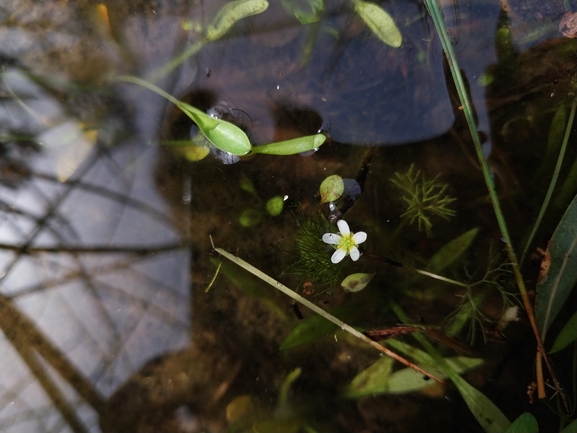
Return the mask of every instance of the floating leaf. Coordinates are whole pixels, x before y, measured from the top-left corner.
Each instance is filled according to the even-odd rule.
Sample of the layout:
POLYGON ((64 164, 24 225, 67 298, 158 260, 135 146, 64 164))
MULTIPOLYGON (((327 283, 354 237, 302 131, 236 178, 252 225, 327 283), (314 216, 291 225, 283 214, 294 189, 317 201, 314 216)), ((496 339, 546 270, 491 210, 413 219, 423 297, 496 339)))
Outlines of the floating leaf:
POLYGON ((278 216, 282 211, 284 204, 284 202, 283 197, 279 196, 275 196, 267 201, 266 204, 266 209, 268 213, 272 216, 278 216))
POLYGON ((212 23, 207 30, 207 40, 214 41, 219 39, 230 30, 235 23, 246 17, 264 12, 268 7, 268 2, 265 0, 239 0, 228 3, 223 7, 219 11, 212 23))
POLYGON ((344 290, 348 292, 356 292, 360 291, 365 288, 372 279, 377 273, 356 273, 348 276, 341 282, 341 285, 344 290))
POLYGON ((252 147, 252 153, 273 155, 294 155, 300 153, 316 150, 326 141, 326 136, 323 134, 317 134, 313 135, 283 141, 252 147))
POLYGON ((577 310, 564 326, 559 334, 555 340, 553 346, 549 352, 550 353, 554 353, 559 351, 563 349, 571 343, 577 339, 577 310))
POLYGON ((396 48, 400 47, 402 43, 402 36, 390 15, 376 4, 357 0, 355 3, 355 10, 367 25, 380 40, 389 45, 396 48))
POLYGON ((577 195, 570 204, 558 225, 552 237, 550 246, 551 264, 547 272, 537 284, 535 314, 540 332, 544 341, 547 332, 551 324, 555 319, 568 297, 577 280, 577 230, 577 195))
POLYGON ((335 201, 343 194, 344 190, 344 182, 341 176, 335 175, 331 175, 324 179, 320 186, 319 190, 321 199, 321 204, 335 201))
POLYGON ((507 433, 538 433, 539 429, 537 421, 533 415, 529 413, 523 413, 510 425, 506 432, 507 433))
POLYGON ((468 250, 478 233, 480 228, 473 228, 452 240, 438 250, 432 257, 427 265, 426 270, 437 274, 460 259, 464 253, 468 250))

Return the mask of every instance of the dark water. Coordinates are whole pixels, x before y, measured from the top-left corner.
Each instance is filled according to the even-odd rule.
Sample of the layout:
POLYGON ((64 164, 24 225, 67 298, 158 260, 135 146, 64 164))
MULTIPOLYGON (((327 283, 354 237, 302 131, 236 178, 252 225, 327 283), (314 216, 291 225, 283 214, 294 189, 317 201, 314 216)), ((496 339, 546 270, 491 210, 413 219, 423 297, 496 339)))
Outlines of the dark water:
MULTIPOLYGON (((465 283, 483 277, 483 269, 504 261, 503 246, 469 134, 432 23, 424 6, 412 1, 382 2, 402 32, 403 45, 396 49, 383 44, 367 28, 346 1, 326 1, 323 20, 304 27, 275 0, 263 14, 242 20, 221 40, 208 44, 159 79, 158 71, 202 36, 194 30, 207 25, 224 2, 169 0, 130 2, 23 2, 9 0, 0 5, 0 330, 0 427, 5 432, 213 432, 236 431, 281 432, 357 432, 482 431, 453 386, 432 387, 425 392, 346 399, 341 394, 356 374, 380 358, 375 350, 340 331, 308 329, 310 342, 286 349, 278 349, 293 328, 314 314, 225 260, 211 284, 221 260, 210 242, 239 256, 359 329, 379 329, 400 323, 391 306, 398 305, 415 323, 443 330, 464 294, 463 289, 404 271, 377 258, 383 257, 421 269, 444 244, 472 228, 479 228, 478 238, 456 263, 440 274, 465 283), (219 105, 258 145, 323 131, 331 137, 313 156, 255 156, 227 166, 212 155, 198 162, 187 161, 180 151, 161 143, 190 137, 192 122, 162 98, 130 83, 111 83, 110 78, 127 73, 152 81, 169 93, 204 110, 219 105), (363 188, 344 217, 354 232, 367 232, 362 259, 333 265, 320 236, 338 229, 324 220, 328 206, 319 206, 317 191, 324 178, 334 174, 359 181, 363 188), (430 213, 431 227, 408 214, 403 192, 391 180, 411 175, 449 199, 447 219, 430 213), (339 281, 355 272, 377 273, 367 288, 359 293, 343 293, 339 281), (265 209, 269 198, 282 197, 284 210, 273 218, 265 209), (299 239, 308 242, 313 259, 298 248, 299 239)), ((565 9, 562 3, 475 1, 440 3, 468 87, 478 126, 514 241, 520 250, 539 208, 552 167, 545 151, 554 112, 570 105, 576 45, 556 30, 565 9)), ((473 347, 467 356, 483 358, 484 365, 464 375, 468 381, 488 396, 511 421, 528 409, 537 414, 543 431, 559 422, 543 405, 530 406, 524 391, 533 378, 534 341, 525 318, 500 334, 494 330, 504 308, 498 291, 488 291, 482 305, 484 320, 464 326, 454 339, 473 347)), ((536 240, 543 247, 567 203, 559 197, 536 240)), ((534 288, 539 260, 525 262, 524 271, 530 289, 534 288)), ((504 290, 517 290, 505 271, 496 277, 504 290)), ((571 138, 565 173, 575 158, 575 142, 571 138)), ((453 348, 438 345, 444 356, 456 356, 453 348)), ((568 359, 561 355, 555 362, 564 367, 568 359)))

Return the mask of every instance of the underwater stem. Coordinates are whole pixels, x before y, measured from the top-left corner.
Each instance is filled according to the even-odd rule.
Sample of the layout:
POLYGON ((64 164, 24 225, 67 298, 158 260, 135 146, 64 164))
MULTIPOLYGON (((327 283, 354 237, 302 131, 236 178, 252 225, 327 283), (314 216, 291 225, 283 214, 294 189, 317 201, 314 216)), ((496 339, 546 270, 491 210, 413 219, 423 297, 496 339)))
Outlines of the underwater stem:
POLYGON ((451 284, 456 285, 460 287, 469 288, 471 285, 464 283, 451 279, 444 277, 440 275, 416 268, 404 265, 401 263, 396 261, 364 250, 363 255, 374 259, 379 260, 396 267, 400 267, 419 274, 435 279, 451 284))
POLYGON ((541 336, 538 329, 532 305, 528 295, 511 239, 501 208, 490 170, 483 152, 479 135, 477 131, 472 108, 463 79, 442 16, 441 12, 436 0, 424 0, 428 10, 432 18, 443 48, 463 109, 475 148, 476 153, 481 166, 485 182, 487 186, 494 211, 501 233, 505 241, 509 258, 530 324, 535 337, 538 349, 541 354, 557 390, 563 399, 566 409, 569 410, 568 403, 554 372, 545 350, 541 336))
POLYGON ((171 60, 165 65, 157 71, 150 77, 150 81, 157 81, 165 76, 171 72, 175 69, 186 60, 190 57, 194 55, 203 47, 207 40, 203 39, 203 40, 198 41, 189 47, 180 54, 171 60))

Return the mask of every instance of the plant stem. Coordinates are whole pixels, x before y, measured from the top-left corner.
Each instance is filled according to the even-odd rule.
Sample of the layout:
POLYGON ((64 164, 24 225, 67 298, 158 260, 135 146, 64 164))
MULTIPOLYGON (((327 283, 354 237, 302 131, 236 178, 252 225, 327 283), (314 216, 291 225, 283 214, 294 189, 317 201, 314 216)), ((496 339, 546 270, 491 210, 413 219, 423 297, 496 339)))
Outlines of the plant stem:
POLYGON ((150 81, 155 82, 162 78, 171 72, 179 66, 186 60, 190 57, 196 54, 204 45, 206 42, 203 38, 203 40, 198 41, 190 46, 181 53, 171 60, 165 65, 157 71, 150 77, 150 81))
POLYGON ((464 283, 451 279, 444 277, 440 275, 416 268, 404 265, 401 263, 391 259, 366 251, 362 254, 373 259, 379 260, 396 267, 400 267, 419 274, 435 279, 464 288, 469 288, 471 285, 464 283))
POLYGON ((538 349, 541 354, 557 390, 563 399, 566 409, 569 410, 568 403, 554 372, 546 353, 537 325, 532 305, 527 292, 520 268, 503 214, 488 164, 482 150, 481 141, 476 126, 472 108, 462 76, 442 16, 441 12, 436 0, 424 0, 428 10, 432 18, 443 48, 463 109, 478 159, 481 165, 482 171, 497 221, 502 235, 505 241, 509 258, 530 324, 535 337, 538 349))
POLYGON ((564 137, 557 161, 555 169, 545 197, 540 210, 529 237, 526 242, 520 262, 523 263, 526 257, 527 253, 538 230, 542 219, 547 209, 556 185, 564 158, 565 153, 569 137, 570 136, 577 107, 577 99, 574 99, 572 104, 569 118, 567 124, 564 137))

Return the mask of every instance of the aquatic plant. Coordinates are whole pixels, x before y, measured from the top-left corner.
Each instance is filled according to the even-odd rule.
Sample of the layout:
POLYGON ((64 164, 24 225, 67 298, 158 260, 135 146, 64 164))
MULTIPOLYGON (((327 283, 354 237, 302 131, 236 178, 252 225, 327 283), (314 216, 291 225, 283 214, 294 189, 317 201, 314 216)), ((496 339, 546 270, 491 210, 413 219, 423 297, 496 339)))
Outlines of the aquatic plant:
POLYGON ((348 254, 354 262, 360 258, 360 253, 357 246, 362 243, 367 239, 367 234, 364 232, 351 233, 347 222, 343 220, 338 220, 337 225, 341 234, 328 233, 324 234, 322 238, 323 242, 335 246, 336 250, 331 257, 331 263, 338 263, 344 259, 348 254))
POLYGON ((433 223, 432 218, 439 217, 448 220, 457 213, 449 205, 456 200, 447 194, 449 184, 439 181, 439 174, 432 179, 427 179, 420 169, 418 171, 412 163, 408 171, 404 173, 396 172, 394 177, 389 180, 401 191, 401 197, 408 209, 401 216, 409 221, 410 225, 416 222, 420 231, 425 231, 430 238, 432 234, 433 223))
POLYGON ((342 267, 335 266, 326 250, 326 244, 321 241, 321 234, 327 231, 327 224, 322 222, 320 214, 317 218, 312 219, 304 216, 299 218, 300 233, 292 238, 296 248, 291 252, 300 257, 286 269, 285 273, 292 275, 299 280, 299 286, 303 283, 310 282, 317 288, 329 286, 331 288, 336 286, 342 280, 342 267))
POLYGON ((176 105, 180 110, 196 123, 201 133, 205 136, 209 143, 217 149, 232 156, 242 156, 250 154, 291 155, 316 150, 326 141, 326 135, 319 133, 312 135, 279 142, 270 143, 259 146, 252 146, 248 137, 239 127, 225 120, 210 115, 174 97, 150 82, 134 76, 116 76, 110 80, 117 82, 124 82, 136 84, 154 92, 176 105))
POLYGON ((512 291, 514 284, 514 280, 510 262, 498 252, 494 253, 491 247, 488 256, 486 268, 482 271, 481 278, 469 275, 470 282, 462 295, 458 295, 461 299, 460 305, 448 316, 445 331, 447 336, 452 337, 457 336, 463 329, 467 328, 467 340, 473 345, 480 330, 485 341, 497 326, 499 320, 510 308, 518 304, 517 295, 512 291), (501 298, 501 312, 498 318, 489 317, 485 312, 488 298, 498 293, 501 298))

